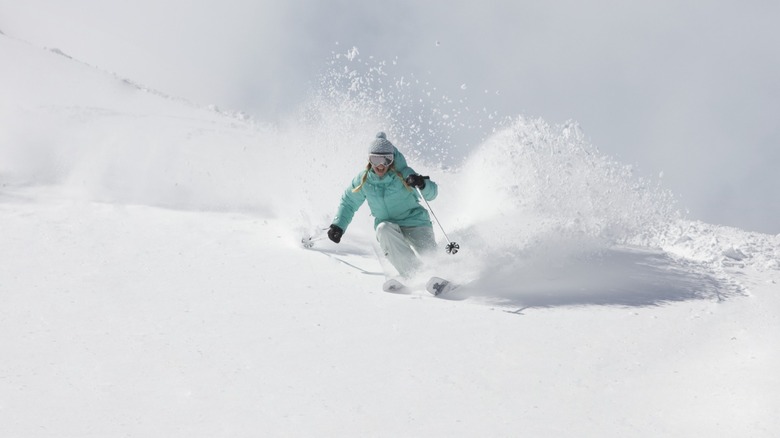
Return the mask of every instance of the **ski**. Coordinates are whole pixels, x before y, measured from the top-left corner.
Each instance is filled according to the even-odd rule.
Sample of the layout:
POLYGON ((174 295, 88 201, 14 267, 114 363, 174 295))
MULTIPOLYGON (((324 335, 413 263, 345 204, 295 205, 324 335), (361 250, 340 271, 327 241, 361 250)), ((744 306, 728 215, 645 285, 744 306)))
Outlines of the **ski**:
POLYGON ((426 286, 426 290, 433 295, 436 296, 449 292, 458 286, 448 280, 438 277, 431 277, 426 286))
MULTIPOLYGON (((458 285, 448 280, 438 277, 431 277, 428 281, 425 287, 426 291, 432 295, 439 297, 457 288, 458 285)), ((384 282, 382 289, 385 292, 400 294, 415 294, 416 286, 411 288, 393 277, 384 282)))
POLYGON ((393 293, 406 293, 408 292, 407 288, 404 284, 397 280, 392 278, 388 280, 383 284, 383 291, 393 293))

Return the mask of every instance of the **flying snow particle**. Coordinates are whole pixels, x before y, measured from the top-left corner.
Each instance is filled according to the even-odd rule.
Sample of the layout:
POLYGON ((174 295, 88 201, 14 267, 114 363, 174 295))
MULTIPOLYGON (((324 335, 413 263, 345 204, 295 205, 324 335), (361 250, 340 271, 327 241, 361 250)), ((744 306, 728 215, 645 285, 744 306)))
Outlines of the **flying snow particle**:
POLYGON ((460 86, 460 87, 462 90, 466 90, 467 88, 466 84, 465 83, 460 86))
POLYGON ((352 49, 349 50, 346 56, 349 61, 353 61, 359 54, 357 47, 353 46, 352 49))

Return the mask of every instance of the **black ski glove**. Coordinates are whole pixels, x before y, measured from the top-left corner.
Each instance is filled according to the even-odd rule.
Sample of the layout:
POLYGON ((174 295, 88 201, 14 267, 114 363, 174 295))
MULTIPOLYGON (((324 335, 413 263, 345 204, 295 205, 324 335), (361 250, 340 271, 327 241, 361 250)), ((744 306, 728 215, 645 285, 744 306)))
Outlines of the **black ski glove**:
POLYGON ((332 223, 327 233, 328 236, 330 240, 338 244, 340 241, 344 233, 344 230, 338 226, 332 223))
POLYGON ((410 186, 419 188, 420 190, 424 189, 426 184, 424 180, 429 178, 418 174, 410 174, 406 179, 406 183, 410 186))

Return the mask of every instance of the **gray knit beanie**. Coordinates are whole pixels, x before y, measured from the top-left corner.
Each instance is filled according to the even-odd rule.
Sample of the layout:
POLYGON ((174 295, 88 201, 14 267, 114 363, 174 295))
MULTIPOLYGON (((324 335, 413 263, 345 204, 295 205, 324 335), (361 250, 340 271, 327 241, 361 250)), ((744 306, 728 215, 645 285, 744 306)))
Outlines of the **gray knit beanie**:
POLYGON ((371 144, 369 150, 369 154, 387 154, 389 155, 394 153, 395 149, 394 145, 386 139, 386 136, 384 132, 380 132, 376 134, 376 138, 371 144))

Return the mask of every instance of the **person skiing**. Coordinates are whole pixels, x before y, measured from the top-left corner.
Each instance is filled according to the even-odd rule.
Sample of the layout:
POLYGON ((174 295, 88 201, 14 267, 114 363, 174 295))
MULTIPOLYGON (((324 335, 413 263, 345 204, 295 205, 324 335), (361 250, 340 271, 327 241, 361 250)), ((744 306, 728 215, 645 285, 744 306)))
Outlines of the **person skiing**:
MULTIPOLYGON (((374 225, 378 242, 383 253, 403 278, 411 278, 422 265, 422 260, 418 257, 428 255, 434 251, 436 246, 432 224, 428 211, 419 204, 419 192, 428 201, 435 199, 438 193, 437 184, 425 176, 421 176, 408 166, 404 157, 392 143, 388 141, 384 132, 379 132, 368 148, 368 164, 353 180, 342 196, 337 212, 327 233, 328 237, 335 243, 339 243, 357 210, 367 201, 372 214, 375 218, 374 225)), ((390 279, 385 285, 385 290, 394 288, 390 279)))

